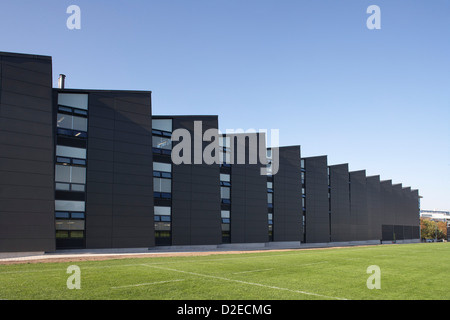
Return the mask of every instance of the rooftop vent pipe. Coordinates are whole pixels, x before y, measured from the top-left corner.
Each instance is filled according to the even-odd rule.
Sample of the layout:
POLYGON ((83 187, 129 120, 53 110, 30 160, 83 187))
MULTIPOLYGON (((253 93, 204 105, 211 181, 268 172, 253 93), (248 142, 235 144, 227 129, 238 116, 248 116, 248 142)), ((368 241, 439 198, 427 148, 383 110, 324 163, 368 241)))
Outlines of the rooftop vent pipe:
POLYGON ((58 80, 58 85, 59 89, 64 89, 65 87, 65 81, 66 75, 62 74, 60 74, 58 80))

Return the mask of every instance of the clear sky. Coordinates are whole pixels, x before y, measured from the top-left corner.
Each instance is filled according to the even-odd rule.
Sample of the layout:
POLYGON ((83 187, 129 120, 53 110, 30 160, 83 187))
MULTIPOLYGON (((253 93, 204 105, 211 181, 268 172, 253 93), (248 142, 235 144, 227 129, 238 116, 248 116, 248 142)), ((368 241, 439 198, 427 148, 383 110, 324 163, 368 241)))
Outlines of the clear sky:
POLYGON ((329 164, 349 163, 350 171, 366 169, 366 175, 380 175, 382 180, 390 180, 419 190, 422 197, 422 209, 450 210, 450 1, 446 0, 211 0, 57 0, 2 0, 0 4, 0 51, 40 54, 53 56, 53 75, 55 88, 59 72, 67 75, 66 86, 70 88, 149 90, 153 92, 153 114, 198 114, 219 115, 220 129, 279 129, 281 145, 301 145, 303 156, 328 155, 329 164), (70 5, 78 5, 81 10, 81 30, 69 30, 65 24, 70 15, 65 12, 70 5), (381 29, 369 30, 365 23, 371 15, 365 12, 370 5, 378 5, 381 11, 381 29))

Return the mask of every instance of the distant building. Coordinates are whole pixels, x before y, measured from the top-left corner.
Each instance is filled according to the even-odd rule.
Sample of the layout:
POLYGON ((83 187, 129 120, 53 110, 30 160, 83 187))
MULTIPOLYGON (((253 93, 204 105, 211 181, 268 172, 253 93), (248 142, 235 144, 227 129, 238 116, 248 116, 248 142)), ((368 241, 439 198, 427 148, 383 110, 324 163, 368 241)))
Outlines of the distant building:
POLYGON ((428 210, 421 210, 420 213, 420 217, 423 218, 427 218, 436 221, 440 221, 447 222, 449 225, 450 223, 450 211, 446 211, 428 210))

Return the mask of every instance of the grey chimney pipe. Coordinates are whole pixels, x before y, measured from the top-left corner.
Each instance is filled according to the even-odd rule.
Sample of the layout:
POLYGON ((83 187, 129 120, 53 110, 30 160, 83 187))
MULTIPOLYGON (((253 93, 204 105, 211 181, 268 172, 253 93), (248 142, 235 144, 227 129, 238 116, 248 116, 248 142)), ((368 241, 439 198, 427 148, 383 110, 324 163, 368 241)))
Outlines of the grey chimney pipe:
POLYGON ((60 74, 58 80, 58 85, 59 89, 64 89, 65 87, 65 81, 66 75, 62 74, 60 74))

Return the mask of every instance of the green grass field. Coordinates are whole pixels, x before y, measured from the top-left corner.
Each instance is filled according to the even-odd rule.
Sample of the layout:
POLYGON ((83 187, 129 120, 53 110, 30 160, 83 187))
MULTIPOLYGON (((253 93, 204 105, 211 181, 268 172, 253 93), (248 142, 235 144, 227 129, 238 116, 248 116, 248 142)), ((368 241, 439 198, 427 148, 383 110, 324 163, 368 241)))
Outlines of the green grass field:
POLYGON ((7 265, 0 265, 0 299, 17 300, 74 300, 78 299, 109 300, 113 299, 180 300, 300 300, 312 299, 391 300, 419 299, 446 300, 450 299, 447 276, 450 269, 450 243, 429 243, 340 248, 321 250, 300 250, 201 256, 128 259, 63 263, 38 263, 7 265), (80 269, 80 289, 68 289, 67 280, 72 275, 66 272, 70 265, 77 265, 80 269), (367 268, 373 265, 380 267, 380 289, 368 289, 367 281, 371 274, 367 273, 367 268))

